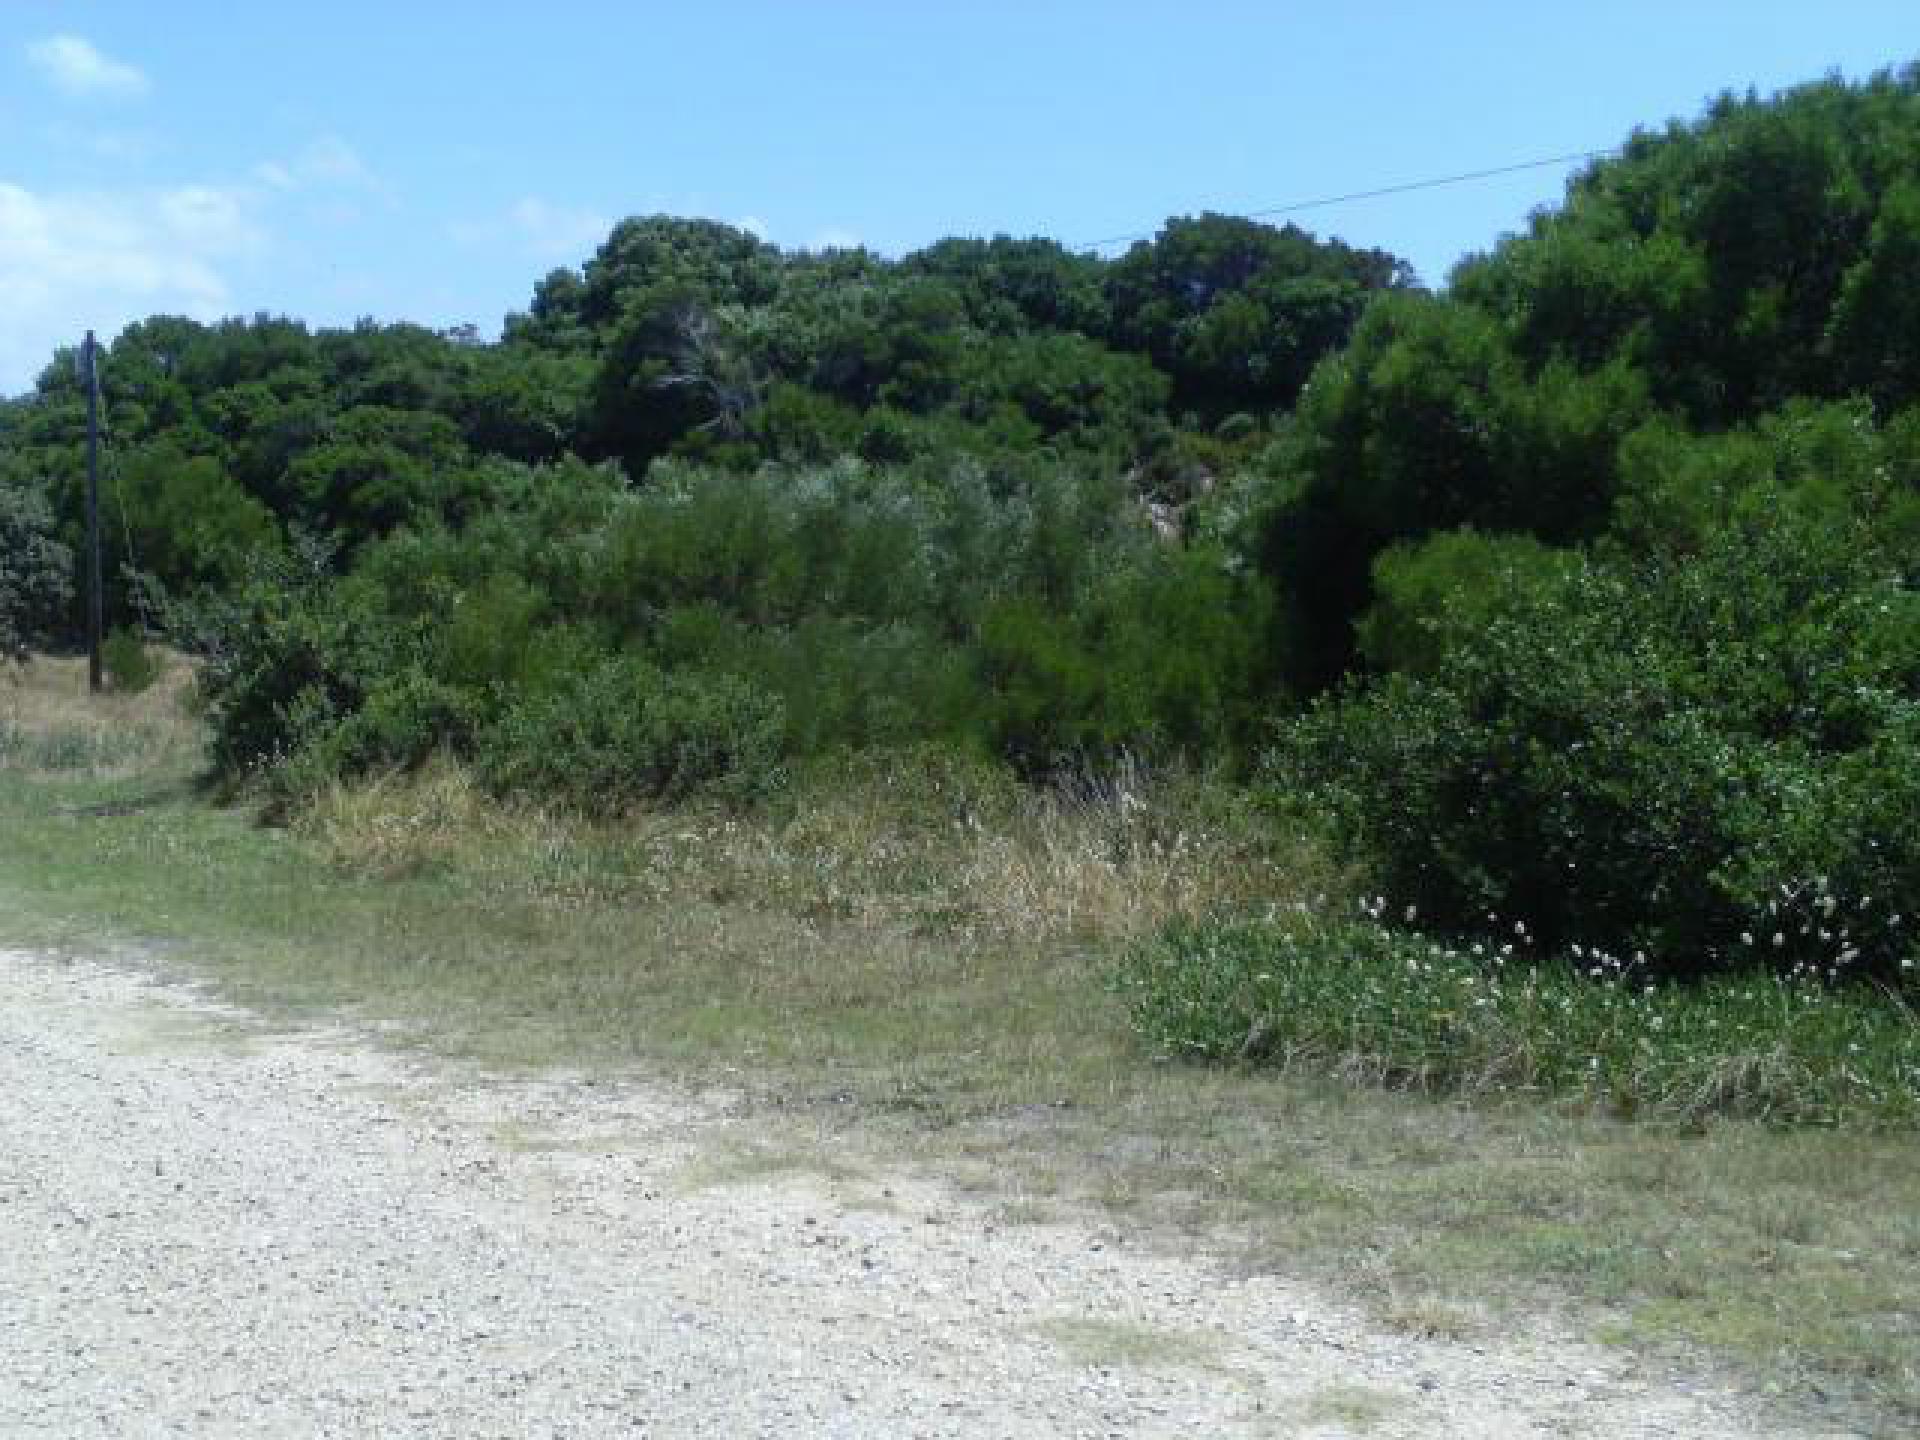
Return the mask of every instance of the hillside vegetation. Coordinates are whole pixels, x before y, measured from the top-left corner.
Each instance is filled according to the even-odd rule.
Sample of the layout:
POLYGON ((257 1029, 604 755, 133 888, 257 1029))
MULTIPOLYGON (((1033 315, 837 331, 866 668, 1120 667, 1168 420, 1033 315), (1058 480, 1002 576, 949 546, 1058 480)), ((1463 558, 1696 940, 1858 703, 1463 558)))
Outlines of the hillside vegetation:
MULTIPOLYGON (((1498 1084, 1653 1110, 1910 1121, 1920 1080, 1912 1019, 1920 896, 1920 126, 1920 70, 1716 102, 1699 120, 1641 133, 1573 180, 1564 201, 1429 292, 1394 257, 1218 214, 1178 220, 1112 261, 1031 239, 949 240, 895 260, 859 251, 785 252, 722 224, 657 217, 623 221, 581 268, 549 274, 495 343, 403 325, 317 331, 273 316, 208 325, 159 316, 126 329, 104 356, 115 618, 197 652, 215 775, 298 815, 346 782, 451 765, 500 802, 611 823, 678 804, 763 813, 820 766, 907 752, 1004 770, 1031 788, 1102 787, 1118 769, 1206 776, 1252 795, 1271 826, 1321 845, 1367 898, 1262 909, 1242 896, 1139 946, 1123 981, 1142 1032, 1165 1049, 1263 1062, 1305 1058, 1423 1087, 1498 1084), (1480 1004, 1542 1053, 1520 1064, 1467 1012, 1480 1004), (1366 975, 1380 1024, 1340 1027, 1366 975), (1581 1019, 1525 1031, 1555 1006, 1581 1019)), ((67 354, 0 414, 0 644, 73 646, 83 400, 67 354)))

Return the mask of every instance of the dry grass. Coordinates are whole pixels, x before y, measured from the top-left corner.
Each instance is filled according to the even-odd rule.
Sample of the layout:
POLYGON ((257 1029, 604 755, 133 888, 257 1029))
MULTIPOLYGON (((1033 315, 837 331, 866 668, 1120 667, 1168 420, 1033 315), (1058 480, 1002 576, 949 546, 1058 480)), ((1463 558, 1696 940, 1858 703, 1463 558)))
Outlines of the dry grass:
POLYGON ((730 902, 859 930, 1029 943, 1100 943, 1134 938, 1166 924, 1323 891, 1340 879, 1309 847, 1276 831, 1243 799, 1186 777, 1153 780, 1129 770, 1107 783, 1041 792, 937 752, 912 752, 808 774, 780 810, 753 816, 685 809, 603 823, 488 798, 462 767, 442 761, 419 772, 331 788, 295 821, 297 832, 331 863, 372 878, 454 872, 497 893, 531 893, 556 904, 730 902))
POLYGON ((179 769, 198 760, 204 741, 201 725, 189 706, 195 677, 190 662, 174 653, 156 650, 157 679, 140 693, 122 694, 109 690, 97 696, 88 693, 88 666, 84 657, 35 657, 23 665, 0 660, 0 760, 29 771, 114 779, 179 769))

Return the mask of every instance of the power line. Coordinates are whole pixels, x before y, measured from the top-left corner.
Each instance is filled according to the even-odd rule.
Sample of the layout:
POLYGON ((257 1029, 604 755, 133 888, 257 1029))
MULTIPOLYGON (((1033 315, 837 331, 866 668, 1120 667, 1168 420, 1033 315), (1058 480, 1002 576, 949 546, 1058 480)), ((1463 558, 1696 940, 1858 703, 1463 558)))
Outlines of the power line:
POLYGON ((139 615, 143 637, 152 638, 156 630, 139 568, 137 552, 122 480, 122 473, 113 432, 103 418, 101 425, 101 440, 107 478, 121 523, 125 554, 125 561, 121 572, 128 582, 131 602, 139 615))
MULTIPOLYGON (((1263 219, 1346 203, 1467 183, 1516 173, 1597 159, 1614 153, 1613 148, 1578 152, 1332 196, 1294 202, 1278 206, 1239 212, 1239 218, 1263 219)), ((1076 249, 1091 250, 1153 238, 1155 230, 1114 236, 1082 243, 1076 249)))

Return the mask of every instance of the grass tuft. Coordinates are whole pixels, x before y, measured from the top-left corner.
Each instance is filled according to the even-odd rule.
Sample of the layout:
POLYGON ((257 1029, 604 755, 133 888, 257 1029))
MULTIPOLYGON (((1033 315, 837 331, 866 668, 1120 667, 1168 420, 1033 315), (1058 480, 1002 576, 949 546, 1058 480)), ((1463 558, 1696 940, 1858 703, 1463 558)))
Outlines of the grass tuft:
POLYGON ((1138 1031, 1169 1054, 1315 1069, 1363 1082, 1436 1093, 1506 1093, 1569 1098, 1625 1115, 1694 1121, 1714 1114, 1788 1123, 1911 1126, 1920 1122, 1920 1025, 1903 997, 1872 985, 1828 986, 1809 978, 1759 974, 1653 986, 1607 956, 1530 958, 1513 947, 1461 949, 1383 924, 1376 914, 1344 921, 1305 908, 1259 921, 1179 923, 1135 948, 1120 980, 1138 1031))

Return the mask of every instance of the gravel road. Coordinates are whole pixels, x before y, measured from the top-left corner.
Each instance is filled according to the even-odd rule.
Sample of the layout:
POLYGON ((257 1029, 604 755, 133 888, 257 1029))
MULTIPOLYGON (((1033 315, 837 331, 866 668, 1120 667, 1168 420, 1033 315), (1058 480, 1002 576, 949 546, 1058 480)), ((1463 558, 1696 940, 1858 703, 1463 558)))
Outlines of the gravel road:
POLYGON ((1085 1222, 1005 1226, 992 1209, 921 1176, 743 1164, 759 1144, 824 1144, 729 1115, 722 1102, 636 1081, 504 1080, 458 1064, 391 1051, 347 1030, 280 1030, 131 967, 0 951, 0 1436, 1256 1436, 1779 1436, 1734 1394, 1640 1369, 1628 1356, 1533 1335, 1479 1346, 1418 1340, 1375 1329, 1316 1291, 1268 1277, 1246 1279, 1085 1222))

